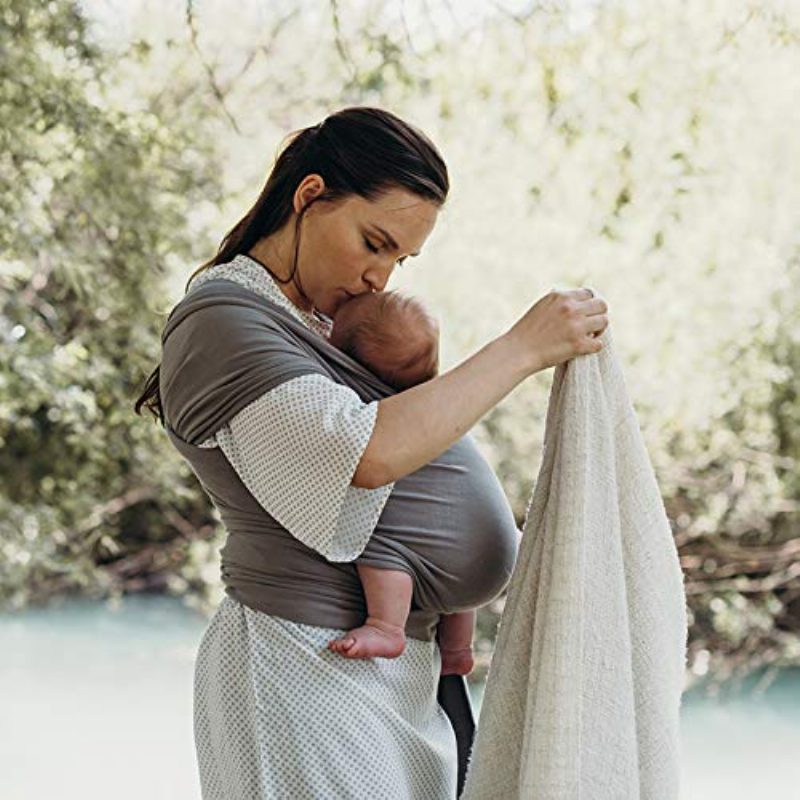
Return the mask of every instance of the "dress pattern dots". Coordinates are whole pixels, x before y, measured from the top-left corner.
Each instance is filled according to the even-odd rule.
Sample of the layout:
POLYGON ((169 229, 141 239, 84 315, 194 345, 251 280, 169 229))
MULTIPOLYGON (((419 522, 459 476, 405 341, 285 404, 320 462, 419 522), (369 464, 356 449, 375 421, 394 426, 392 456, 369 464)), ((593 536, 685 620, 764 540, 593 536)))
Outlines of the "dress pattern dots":
MULTIPOLYGON (((225 594, 202 637, 196 658, 194 681, 194 734, 203 799, 208 800, 260 800, 265 797, 298 800, 451 800, 456 797, 457 753, 453 726, 436 699, 441 660, 437 642, 408 638, 406 648, 399 658, 348 659, 327 649, 328 643, 346 630, 298 623, 252 609, 225 594)), ((352 561, 363 551, 394 484, 366 490, 349 484, 374 427, 378 402, 364 403, 352 389, 318 374, 292 378, 249 403, 201 447, 219 447, 253 497, 293 535, 331 561, 352 561)), ((245 255, 237 255, 231 262, 204 270, 190 284, 189 291, 216 277, 232 280, 276 302, 313 331, 328 337, 331 321, 294 307, 262 265, 245 255)))

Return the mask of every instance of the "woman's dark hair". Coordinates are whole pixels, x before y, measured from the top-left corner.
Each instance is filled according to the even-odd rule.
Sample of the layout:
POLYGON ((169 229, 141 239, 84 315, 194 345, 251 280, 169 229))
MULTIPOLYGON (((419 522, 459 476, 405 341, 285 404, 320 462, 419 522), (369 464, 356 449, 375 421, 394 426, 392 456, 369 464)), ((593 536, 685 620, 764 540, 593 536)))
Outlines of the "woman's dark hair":
MULTIPOLYGON (((386 110, 364 106, 343 108, 330 115, 317 125, 294 131, 287 136, 265 185, 254 205, 224 237, 215 256, 203 264, 189 278, 185 289, 198 273, 214 265, 229 262, 236 256, 248 252, 258 241, 282 228, 294 213, 293 198, 298 185, 309 174, 319 174, 325 182, 324 191, 305 205, 296 217, 294 262, 291 274, 284 281, 269 271, 273 278, 283 283, 292 280, 297 268, 300 222, 307 209, 317 201, 334 202, 356 195, 373 202, 389 191, 401 188, 442 206, 450 188, 445 162, 435 146, 421 130, 386 110)), ((142 393, 133 407, 138 415, 144 406, 163 424, 165 423, 159 390, 160 364, 147 379, 142 393)))

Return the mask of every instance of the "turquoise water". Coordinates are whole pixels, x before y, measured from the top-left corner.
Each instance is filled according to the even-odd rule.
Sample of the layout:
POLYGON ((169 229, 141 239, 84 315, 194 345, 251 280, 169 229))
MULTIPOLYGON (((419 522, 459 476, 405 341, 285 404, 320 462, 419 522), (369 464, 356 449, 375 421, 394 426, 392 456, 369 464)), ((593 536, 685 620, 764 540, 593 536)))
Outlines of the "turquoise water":
MULTIPOLYGON (((175 599, 160 597, 127 597, 117 610, 92 601, 70 600, 55 608, 30 610, 16 615, 0 615, 0 796, 1 800, 98 799, 198 800, 199 793, 192 736, 192 682, 194 655, 207 621, 175 599)), ((759 698, 752 695, 752 681, 739 692, 713 700, 688 691, 683 700, 681 736, 683 800, 800 799, 800 670, 785 671, 759 698)), ((480 688, 473 690, 476 717, 480 708, 480 688)))

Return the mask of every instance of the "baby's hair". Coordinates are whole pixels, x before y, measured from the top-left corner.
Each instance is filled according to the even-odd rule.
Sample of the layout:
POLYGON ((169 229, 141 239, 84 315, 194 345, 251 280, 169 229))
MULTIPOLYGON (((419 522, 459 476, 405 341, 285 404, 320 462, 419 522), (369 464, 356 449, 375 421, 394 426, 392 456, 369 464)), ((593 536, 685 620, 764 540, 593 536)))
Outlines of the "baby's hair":
POLYGON ((411 383, 406 375, 413 365, 417 374, 422 369, 423 381, 435 377, 438 372, 438 322, 416 298, 393 290, 372 295, 360 295, 349 301, 337 312, 330 342, 364 364, 372 364, 378 358, 392 365, 380 371, 379 377, 396 388, 403 389, 420 382, 419 378, 411 383), (346 316, 357 310, 361 311, 358 320, 349 325, 345 324, 346 316), (400 359, 410 348, 413 356, 400 359))

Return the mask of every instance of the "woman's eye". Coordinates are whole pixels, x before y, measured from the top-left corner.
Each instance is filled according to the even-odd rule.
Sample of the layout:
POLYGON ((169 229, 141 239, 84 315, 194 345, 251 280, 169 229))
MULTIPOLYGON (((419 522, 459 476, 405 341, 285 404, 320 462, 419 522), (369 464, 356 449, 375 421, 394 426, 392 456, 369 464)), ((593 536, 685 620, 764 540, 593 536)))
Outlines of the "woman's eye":
MULTIPOLYGON (((365 245, 367 249, 374 253, 378 253, 380 248, 374 246, 366 237, 362 237, 365 245)), ((403 262, 405 261, 405 257, 400 259, 396 262, 398 266, 403 266, 403 262)))

